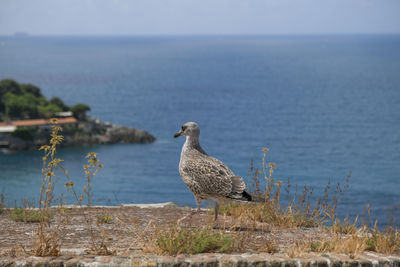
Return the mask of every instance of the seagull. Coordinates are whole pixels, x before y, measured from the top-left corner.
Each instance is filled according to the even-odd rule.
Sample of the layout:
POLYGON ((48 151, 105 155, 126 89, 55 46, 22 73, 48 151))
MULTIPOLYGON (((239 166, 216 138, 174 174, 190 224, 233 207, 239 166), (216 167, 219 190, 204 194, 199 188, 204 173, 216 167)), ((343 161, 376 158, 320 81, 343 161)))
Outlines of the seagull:
POLYGON ((186 122, 178 132, 174 134, 174 138, 181 136, 185 136, 186 140, 182 148, 179 165, 179 171, 183 181, 188 188, 193 194, 195 198, 197 206, 197 211, 191 214, 199 212, 202 200, 213 200, 215 203, 215 215, 214 220, 217 220, 220 203, 225 200, 252 201, 252 196, 245 191, 246 187, 241 177, 234 174, 224 163, 217 159, 208 155, 201 147, 199 142, 200 128, 195 122, 186 122))

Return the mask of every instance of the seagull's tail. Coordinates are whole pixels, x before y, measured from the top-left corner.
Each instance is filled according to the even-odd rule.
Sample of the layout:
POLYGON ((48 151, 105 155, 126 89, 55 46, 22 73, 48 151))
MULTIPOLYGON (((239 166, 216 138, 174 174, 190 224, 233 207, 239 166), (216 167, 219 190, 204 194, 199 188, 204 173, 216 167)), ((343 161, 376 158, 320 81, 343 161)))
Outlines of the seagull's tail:
POLYGON ((242 199, 240 200, 249 201, 249 202, 253 201, 253 197, 248 193, 245 191, 243 191, 242 195, 242 199))
POLYGON ((245 191, 244 191, 239 195, 234 196, 236 197, 229 197, 233 200, 239 202, 251 202, 253 201, 253 197, 248 193, 245 191))
POLYGON ((263 202, 263 199, 256 198, 252 196, 252 195, 245 191, 246 187, 244 183, 242 178, 239 176, 233 176, 231 177, 232 185, 232 192, 230 196, 227 197, 230 198, 236 201, 245 202, 263 202))
POLYGON ((261 203, 265 202, 264 198, 256 197, 252 196, 252 195, 245 191, 243 191, 241 196, 240 198, 236 198, 235 200, 241 202, 252 202, 261 203))

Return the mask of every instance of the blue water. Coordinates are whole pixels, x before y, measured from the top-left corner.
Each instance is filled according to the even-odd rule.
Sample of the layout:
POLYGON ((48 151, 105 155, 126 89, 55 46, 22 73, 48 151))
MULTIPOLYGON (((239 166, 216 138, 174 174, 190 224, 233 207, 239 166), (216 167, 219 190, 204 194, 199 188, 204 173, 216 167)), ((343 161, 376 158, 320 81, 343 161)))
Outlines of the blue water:
MULTIPOLYGON (((118 124, 146 129, 158 138, 155 143, 146 145, 111 145, 63 149, 58 152, 78 187, 84 184, 82 168, 85 154, 91 151, 97 152, 105 167, 93 180, 93 189, 96 201, 100 203, 148 203, 172 201, 182 204, 194 205, 194 199, 181 180, 178 171, 179 155, 184 139, 172 139, 173 135, 185 121, 197 121, 201 128, 201 144, 208 153, 224 161, 237 175, 246 176, 253 158, 255 166, 260 166, 263 146, 270 148, 266 160, 278 164, 274 177, 285 181, 290 178, 292 184, 314 186, 314 197, 320 197, 328 181, 344 183, 347 174, 352 171, 350 186, 339 205, 340 216, 361 214, 369 202, 373 216, 383 222, 387 220, 386 210, 400 204, 400 35, 347 36, 254 36, 220 37, 214 36, 192 37, 36 37, 22 38, 0 37, 0 78, 12 78, 18 81, 38 85, 47 97, 60 96, 69 106, 81 102, 91 105, 91 116, 118 124)), ((4 191, 8 201, 37 198, 41 182, 41 153, 34 150, 10 155, 0 155, 0 186, 4 191)), ((60 176, 57 192, 63 192, 64 179, 60 176)))

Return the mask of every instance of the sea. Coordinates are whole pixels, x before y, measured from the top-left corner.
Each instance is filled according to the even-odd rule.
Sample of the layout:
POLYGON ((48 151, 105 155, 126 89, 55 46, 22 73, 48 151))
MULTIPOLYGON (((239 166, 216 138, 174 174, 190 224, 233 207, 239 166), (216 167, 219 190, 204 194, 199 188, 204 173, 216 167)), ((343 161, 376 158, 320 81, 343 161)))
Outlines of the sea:
MULTIPOLYGON (((250 187, 254 170, 262 168, 264 148, 268 148, 264 163, 275 163, 274 182, 282 181, 282 201, 293 195, 297 184, 297 199, 306 186, 312 194, 309 200, 313 203, 324 196, 324 189, 329 185, 329 199, 338 198, 337 214, 341 219, 358 217, 373 221, 377 218, 380 225, 400 220, 400 212, 396 211, 400 206, 400 35, 273 35, 265 36, 0 36, 0 79, 10 78, 22 83, 31 83, 39 86, 46 97, 59 96, 68 106, 83 102, 91 107, 89 115, 103 121, 147 130, 158 139, 153 144, 122 144, 76 147, 59 149, 58 154, 80 193, 86 182, 82 166, 86 163, 85 154, 95 151, 105 167, 92 179, 93 203, 104 205, 118 205, 122 203, 155 203, 172 201, 181 205, 195 206, 194 198, 180 178, 178 167, 183 138, 174 139, 173 135, 187 121, 197 122, 201 128, 200 143, 207 153, 221 160, 245 180, 250 187)), ((16 153, 0 154, 0 188, 9 206, 22 205, 24 198, 37 203, 41 185, 42 151, 24 151, 16 153)), ((67 180, 61 173, 57 173, 56 196, 64 195, 66 202, 74 202, 64 186, 67 180)))

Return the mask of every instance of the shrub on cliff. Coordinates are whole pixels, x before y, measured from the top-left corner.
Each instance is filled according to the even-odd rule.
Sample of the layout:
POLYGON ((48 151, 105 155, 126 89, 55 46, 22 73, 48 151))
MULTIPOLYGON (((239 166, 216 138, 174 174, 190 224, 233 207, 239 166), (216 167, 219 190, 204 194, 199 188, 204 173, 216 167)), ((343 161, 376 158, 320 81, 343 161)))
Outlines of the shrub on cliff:
POLYGON ((52 105, 59 107, 60 111, 66 111, 70 110, 70 107, 64 104, 64 103, 60 98, 56 97, 52 97, 49 101, 49 104, 52 105))
POLYGON ((22 94, 22 91, 19 84, 14 80, 10 79, 4 79, 0 81, 0 97, 3 97, 6 93, 21 94, 22 94))
POLYGON ((72 107, 67 106, 59 97, 53 97, 49 100, 44 96, 43 96, 39 87, 31 84, 20 84, 14 80, 10 79, 4 79, 0 81, 0 113, 2 113, 6 116, 15 119, 26 119, 41 118, 43 117, 48 118, 53 116, 58 112, 71 110, 76 118, 84 118, 86 112, 90 110, 89 106, 82 104, 78 104, 72 107))
POLYGON ((37 97, 43 97, 43 95, 41 93, 40 88, 34 85, 30 84, 20 84, 20 88, 22 89, 22 92, 29 93, 30 93, 37 97))
POLYGON ((17 128, 12 134, 13 137, 19 138, 26 141, 33 141, 34 138, 33 137, 35 133, 36 130, 35 127, 19 127, 21 128, 17 128))
POLYGON ((4 79, 0 81, 0 112, 4 112, 5 110, 5 95, 8 93, 16 94, 20 94, 21 93, 21 89, 18 84, 14 80, 8 79, 4 79))
POLYGON ((50 104, 46 106, 38 106, 38 111, 40 115, 40 117, 50 118, 51 117, 57 112, 61 112, 62 110, 59 106, 52 104, 50 104))
POLYGON ((38 117, 39 113, 37 108, 40 103, 36 97, 32 94, 28 93, 20 95, 15 94, 11 93, 7 93, 4 98, 5 99, 4 103, 5 107, 5 114, 12 118, 34 118, 38 117))
POLYGON ((77 119, 82 119, 84 118, 87 111, 90 111, 90 107, 84 104, 77 104, 74 106, 70 107, 70 109, 73 113, 74 117, 79 118, 77 119))

